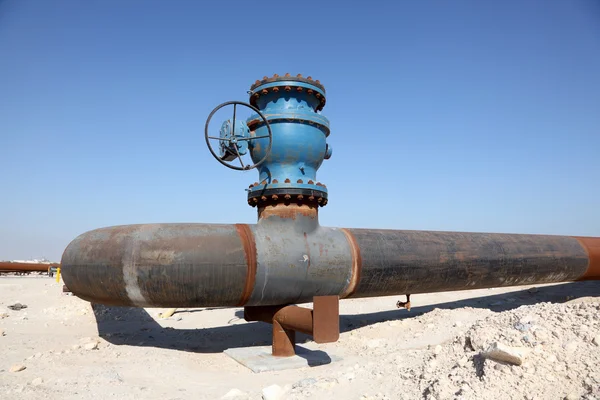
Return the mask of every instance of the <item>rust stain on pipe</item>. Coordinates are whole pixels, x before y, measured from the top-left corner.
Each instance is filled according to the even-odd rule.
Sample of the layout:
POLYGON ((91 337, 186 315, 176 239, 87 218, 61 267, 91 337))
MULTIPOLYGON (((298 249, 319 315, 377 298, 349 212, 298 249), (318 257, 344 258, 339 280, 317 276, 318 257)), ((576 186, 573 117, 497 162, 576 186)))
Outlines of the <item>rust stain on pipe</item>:
POLYGON ((347 239, 351 249, 352 261, 352 267, 351 278, 349 283, 345 290, 340 294, 340 298, 346 298, 351 296, 355 291, 357 287, 361 277, 362 263, 362 259, 359 247, 353 234, 348 230, 344 228, 339 229, 343 232, 347 239))
POLYGON ((282 219, 288 219, 295 220, 299 216, 309 217, 315 219, 318 215, 318 210, 315 206, 309 205, 300 205, 294 204, 284 205, 279 204, 275 205, 268 205, 264 207, 259 207, 258 214, 259 219, 267 219, 271 217, 278 217, 282 219))
POLYGON ((236 224, 236 229, 243 244, 245 257, 247 264, 247 271, 245 285, 239 302, 236 306, 242 306, 247 302, 251 295, 254 287, 257 267, 257 253, 255 240, 252 232, 247 224, 236 224))
POLYGON ((600 279, 600 238, 590 237, 574 237, 579 241, 580 245, 584 248, 587 253, 589 258, 589 262, 588 267, 586 271, 578 280, 593 280, 600 279))

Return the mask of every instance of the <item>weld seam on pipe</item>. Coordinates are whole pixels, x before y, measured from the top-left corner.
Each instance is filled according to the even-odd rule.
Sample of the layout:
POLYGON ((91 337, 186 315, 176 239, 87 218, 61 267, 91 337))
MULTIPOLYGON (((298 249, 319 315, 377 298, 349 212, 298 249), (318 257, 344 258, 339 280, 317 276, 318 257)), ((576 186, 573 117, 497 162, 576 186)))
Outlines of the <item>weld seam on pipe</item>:
POLYGON ((588 256, 589 261, 588 266, 584 274, 580 276, 577 280, 591 280, 600 279, 600 238, 588 237, 578 237, 574 236, 585 251, 588 256))
POLYGON ((351 250, 352 261, 351 272, 351 277, 347 286, 340 294, 340 298, 346 298, 352 296, 356 290, 361 278, 362 260, 360 249, 353 234, 348 230, 342 227, 341 230, 345 236, 347 240, 351 250))
POLYGON ((244 249, 244 253, 247 265, 247 271, 245 285, 240 300, 237 305, 239 307, 247 303, 253 291, 255 283, 257 267, 257 250, 254 236, 250 228, 247 224, 236 224, 236 229, 240 237, 244 249))

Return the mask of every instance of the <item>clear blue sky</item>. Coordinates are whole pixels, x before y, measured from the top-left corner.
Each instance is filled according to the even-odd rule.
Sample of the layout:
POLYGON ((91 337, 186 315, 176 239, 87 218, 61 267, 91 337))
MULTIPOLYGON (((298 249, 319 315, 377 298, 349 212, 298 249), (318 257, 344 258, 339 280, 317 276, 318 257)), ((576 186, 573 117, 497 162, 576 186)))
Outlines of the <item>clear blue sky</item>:
POLYGON ((240 172, 224 168, 211 157, 203 141, 204 120, 215 105, 228 100, 247 100, 246 92, 254 81, 266 75, 290 73, 319 78, 329 92, 324 114, 331 120, 333 157, 324 163, 317 177, 329 187, 330 201, 320 214, 324 226, 585 235, 600 236, 600 4, 597 0, 424 1, 303 2, 196 1, 60 1, 0 0, 0 260, 44 256, 58 261, 69 240, 88 230, 111 225, 162 222, 255 223, 256 210, 247 206, 245 188, 256 179, 256 171, 240 172))

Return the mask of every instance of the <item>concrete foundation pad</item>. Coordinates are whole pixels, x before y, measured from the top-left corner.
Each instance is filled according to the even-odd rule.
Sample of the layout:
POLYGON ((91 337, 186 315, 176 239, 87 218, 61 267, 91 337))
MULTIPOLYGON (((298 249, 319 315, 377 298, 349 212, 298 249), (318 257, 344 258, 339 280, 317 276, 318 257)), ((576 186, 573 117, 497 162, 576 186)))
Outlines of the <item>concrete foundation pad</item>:
POLYGON ((231 348, 224 351, 231 358, 250 369, 255 373, 293 369, 318 366, 328 364, 335 360, 340 360, 336 356, 331 357, 326 353, 320 350, 310 350, 296 345, 296 355, 291 357, 276 357, 272 356, 272 346, 267 346, 240 348, 231 348))

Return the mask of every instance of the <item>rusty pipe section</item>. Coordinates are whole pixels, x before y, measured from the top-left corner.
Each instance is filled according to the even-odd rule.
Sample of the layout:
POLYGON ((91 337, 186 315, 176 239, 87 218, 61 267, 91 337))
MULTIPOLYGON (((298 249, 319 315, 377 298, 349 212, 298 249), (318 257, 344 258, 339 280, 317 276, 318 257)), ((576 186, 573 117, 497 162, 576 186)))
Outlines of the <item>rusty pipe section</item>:
POLYGON ((370 297, 560 282, 600 278, 600 238, 541 235, 356 229, 321 227, 318 222, 317 211, 309 206, 279 205, 259 210, 260 218, 255 225, 187 224, 152 224, 109 227, 84 233, 71 242, 63 254, 61 271, 64 282, 75 295, 92 302, 110 305, 153 307, 227 307, 280 305, 310 302, 316 296, 370 297))
POLYGON ((52 267, 60 267, 60 264, 52 263, 34 263, 12 262, 0 262, 0 271, 5 272, 46 272, 52 267))
POLYGON ((253 307, 245 307, 244 312, 244 317, 246 321, 260 321, 270 323, 274 321, 280 324, 280 326, 286 329, 297 331, 310 335, 313 335, 313 319, 312 310, 306 308, 290 305, 292 306, 275 306, 253 307))

